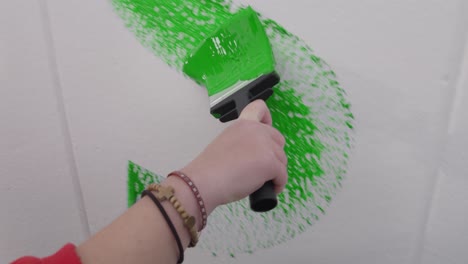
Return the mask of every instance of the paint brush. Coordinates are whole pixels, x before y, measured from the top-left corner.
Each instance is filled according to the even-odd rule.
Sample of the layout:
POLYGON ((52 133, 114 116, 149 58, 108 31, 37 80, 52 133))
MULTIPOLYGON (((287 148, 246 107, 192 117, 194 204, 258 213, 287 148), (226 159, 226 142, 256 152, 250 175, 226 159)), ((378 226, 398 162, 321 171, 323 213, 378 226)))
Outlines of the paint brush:
MULTIPOLYGON (((281 82, 274 87, 274 93, 267 101, 273 120, 273 126, 285 136, 286 142, 284 149, 288 157, 288 183, 284 192, 277 197, 279 201, 276 210, 258 215, 242 201, 219 207, 210 216, 210 224, 204 232, 200 246, 215 256, 235 256, 242 253, 253 253, 289 241, 307 230, 319 220, 335 197, 346 176, 354 136, 353 127, 355 123, 349 100, 335 73, 328 63, 316 53, 309 44, 270 17, 258 15, 270 41, 276 62, 275 68, 281 77, 281 82), (226 240, 226 236, 236 238, 226 240)), ((238 1, 200 0, 111 0, 114 9, 142 45, 169 66, 181 72, 188 55, 230 19, 239 9, 238 1)), ((165 177, 161 177, 133 163, 129 163, 128 172, 128 206, 133 205, 138 199, 139 195, 149 183, 163 181, 165 177)), ((158 93, 163 94, 167 86, 157 87, 158 93)))
MULTIPOLYGON (((278 83, 280 79, 275 70, 275 61, 268 37, 255 11, 250 6, 241 9, 228 20, 214 31, 208 38, 186 57, 183 68, 183 72, 200 85, 207 89, 210 101, 210 113, 222 122, 227 122, 238 118, 242 110, 251 102, 258 99, 267 100, 273 93, 272 87, 278 83)), ((253 211, 260 212, 266 212, 276 207, 277 203, 273 182, 269 180, 261 188, 250 195, 250 206, 253 211)))

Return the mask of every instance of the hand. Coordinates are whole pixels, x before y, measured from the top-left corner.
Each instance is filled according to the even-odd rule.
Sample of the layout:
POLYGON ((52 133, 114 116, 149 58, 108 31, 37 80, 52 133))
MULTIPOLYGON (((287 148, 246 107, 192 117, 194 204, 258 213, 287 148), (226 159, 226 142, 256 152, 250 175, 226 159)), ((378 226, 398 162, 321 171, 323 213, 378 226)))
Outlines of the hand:
POLYGON ((212 211, 216 206, 236 201, 249 195, 258 189, 267 181, 273 180, 276 193, 281 193, 287 181, 287 158, 284 151, 285 138, 272 126, 271 114, 263 100, 257 100, 248 105, 242 112, 238 120, 227 128, 195 159, 181 170, 193 180, 198 187, 207 207, 208 212, 212 211))

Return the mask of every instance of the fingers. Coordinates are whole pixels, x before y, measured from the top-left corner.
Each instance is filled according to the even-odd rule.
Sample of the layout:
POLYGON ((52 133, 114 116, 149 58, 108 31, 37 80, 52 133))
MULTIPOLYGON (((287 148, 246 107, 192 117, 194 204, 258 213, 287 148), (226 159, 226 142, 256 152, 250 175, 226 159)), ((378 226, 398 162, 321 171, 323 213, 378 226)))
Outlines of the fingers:
POLYGON ((263 100, 255 100, 244 108, 239 117, 239 119, 250 120, 260 122, 267 125, 271 126, 272 125, 272 121, 271 114, 268 108, 263 100))
POLYGON ((273 180, 274 185, 275 193, 279 194, 280 193, 284 190, 285 186, 287 183, 288 175, 287 170, 287 166, 286 166, 282 164, 279 166, 278 167, 278 174, 273 180))
POLYGON ((276 176, 273 180, 273 182, 275 186, 275 193, 279 194, 283 191, 287 182, 288 175, 287 174, 287 157, 283 149, 283 147, 278 147, 278 146, 274 148, 275 156, 277 160, 276 165, 277 163, 276 170, 276 176))
POLYGON ((283 135, 275 128, 271 127, 268 131, 274 142, 280 146, 280 147, 284 147, 285 143, 285 139, 283 135))
POLYGON ((287 182, 288 175, 287 170, 287 157, 284 151, 285 139, 283 135, 276 129, 271 127, 272 125, 272 119, 271 114, 267 106, 263 100, 256 100, 245 107, 238 119, 250 120, 259 122, 265 124, 269 126, 268 132, 272 139, 274 144, 273 148, 275 159, 275 177, 272 179, 274 183, 275 187, 275 191, 277 194, 283 191, 287 182))
MULTIPOLYGON (((267 106, 263 100, 256 100, 245 107, 240 116, 239 119, 250 120, 260 122, 267 125, 271 127, 272 125, 272 119, 271 114, 267 106)), ((273 128, 269 130, 270 135, 271 135, 275 142, 281 146, 284 146, 285 142, 284 138, 279 131, 273 128)))
POLYGON ((274 150, 275 156, 277 159, 282 165, 287 166, 287 161, 288 163, 287 157, 282 147, 275 147, 274 150))

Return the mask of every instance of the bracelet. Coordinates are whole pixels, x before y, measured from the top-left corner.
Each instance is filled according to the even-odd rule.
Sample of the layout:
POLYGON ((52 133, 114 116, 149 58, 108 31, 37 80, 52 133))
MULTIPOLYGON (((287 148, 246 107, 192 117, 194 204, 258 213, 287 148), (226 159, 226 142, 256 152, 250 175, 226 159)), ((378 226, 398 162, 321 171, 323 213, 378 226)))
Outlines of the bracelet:
POLYGON ((154 203, 158 208, 162 214, 166 221, 169 227, 173 234, 177 244, 180 254, 179 253, 179 258, 177 262, 179 264, 183 262, 184 258, 184 253, 182 244, 179 236, 174 226, 167 213, 164 209, 163 207, 158 200, 151 191, 147 190, 144 190, 141 195, 141 199, 142 198, 147 195, 148 196, 149 196, 154 203))
POLYGON ((169 172, 168 177, 169 177, 173 175, 178 177, 185 181, 188 186, 191 190, 197 200, 197 202, 200 212, 202 219, 202 226, 200 230, 200 231, 204 229, 206 227, 207 221, 207 214, 205 204, 198 189, 190 178, 182 172, 180 171, 174 171, 170 173, 169 172))
POLYGON ((198 233, 195 226, 196 222, 196 219, 188 214, 185 209, 182 205, 174 195, 174 189, 170 186, 164 186, 157 184, 152 184, 148 185, 147 190, 151 191, 155 191, 155 195, 157 199, 161 202, 167 200, 172 204, 183 220, 184 226, 188 229, 191 239, 189 247, 194 247, 198 242, 199 238, 198 233))

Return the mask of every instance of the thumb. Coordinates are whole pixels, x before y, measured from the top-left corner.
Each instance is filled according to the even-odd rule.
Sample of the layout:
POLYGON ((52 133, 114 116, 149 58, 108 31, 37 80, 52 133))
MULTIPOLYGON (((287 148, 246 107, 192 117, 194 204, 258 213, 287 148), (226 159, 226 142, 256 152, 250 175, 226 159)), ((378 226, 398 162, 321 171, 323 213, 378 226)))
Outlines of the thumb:
POLYGON ((263 100, 259 99, 252 102, 244 108, 239 117, 239 119, 250 120, 260 122, 267 125, 271 126, 272 124, 272 119, 271 114, 266 104, 263 100))

